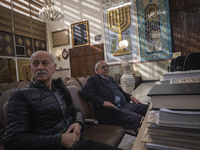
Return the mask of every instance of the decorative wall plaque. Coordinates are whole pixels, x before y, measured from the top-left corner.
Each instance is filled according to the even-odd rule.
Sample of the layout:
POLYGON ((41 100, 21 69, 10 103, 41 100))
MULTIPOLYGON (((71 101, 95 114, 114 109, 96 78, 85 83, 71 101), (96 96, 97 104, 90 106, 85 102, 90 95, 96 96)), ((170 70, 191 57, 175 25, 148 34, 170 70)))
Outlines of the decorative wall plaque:
POLYGON ((69 29, 65 29, 61 30, 52 32, 53 46, 54 47, 56 47, 68 45, 70 44, 69 37, 69 29))
POLYGON ((63 49, 62 55, 63 59, 67 60, 66 59, 68 58, 69 54, 67 50, 65 49, 63 49))
POLYGON ((73 47, 77 47, 86 45, 90 45, 89 27, 89 25, 88 21, 82 21, 84 22, 80 22, 73 24, 71 24, 72 39, 72 43, 73 47))

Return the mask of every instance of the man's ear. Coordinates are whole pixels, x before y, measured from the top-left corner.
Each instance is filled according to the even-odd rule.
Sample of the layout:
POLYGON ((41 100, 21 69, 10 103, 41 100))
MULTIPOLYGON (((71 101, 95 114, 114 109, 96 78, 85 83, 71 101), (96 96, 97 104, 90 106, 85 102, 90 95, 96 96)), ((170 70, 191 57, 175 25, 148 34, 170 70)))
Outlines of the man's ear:
POLYGON ((55 62, 54 67, 54 73, 56 70, 57 64, 55 62))

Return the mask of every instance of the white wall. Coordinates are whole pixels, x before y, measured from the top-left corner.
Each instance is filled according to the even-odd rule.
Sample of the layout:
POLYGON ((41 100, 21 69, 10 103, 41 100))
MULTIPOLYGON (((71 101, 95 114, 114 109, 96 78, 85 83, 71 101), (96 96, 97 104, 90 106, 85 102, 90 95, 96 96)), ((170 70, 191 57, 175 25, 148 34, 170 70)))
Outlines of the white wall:
MULTIPOLYGON (((58 50, 62 51, 65 47, 67 49, 72 48, 71 31, 71 24, 79 22, 88 20, 89 22, 90 43, 90 45, 99 44, 105 42, 102 40, 98 41, 94 41, 94 37, 97 35, 101 35, 101 37, 104 37, 103 32, 102 13, 101 0, 55 0, 55 5, 60 8, 61 8, 64 13, 64 18, 60 21, 47 23, 47 41, 48 49, 51 53, 55 55, 58 50), (69 27, 70 41, 70 45, 59 47, 53 48, 52 41, 52 32, 55 31, 65 29, 69 27)), ((70 68, 69 62, 69 58, 65 60, 61 58, 61 62, 57 60, 57 68, 70 68)), ((66 74, 68 75, 66 76, 70 76, 70 72, 66 74)), ((61 71, 59 71, 56 76, 57 77, 59 72, 61 71)))
MULTIPOLYGON (((104 41, 104 31, 103 16, 101 0, 56 0, 56 4, 55 5, 62 9, 64 13, 64 17, 65 18, 60 21, 56 22, 47 23, 47 38, 48 44, 47 42, 48 49, 51 53, 55 55, 57 50, 58 50, 62 51, 65 47, 67 49, 72 48, 71 33, 71 24, 87 20, 89 21, 90 44, 91 45, 102 43, 106 43, 104 41), (52 32, 55 31, 65 29, 69 27, 70 41, 70 45, 59 47, 53 48, 52 43, 52 32), (94 38, 97 35, 101 35, 101 40, 99 41, 95 41, 94 38)), ((141 75, 143 80, 157 80, 161 78, 163 72, 167 72, 167 66, 169 65, 169 61, 159 61, 161 62, 157 62, 137 63, 133 64, 133 69, 135 72, 137 76, 141 75)), ((67 60, 61 59, 61 61, 57 61, 57 68, 70 68, 69 59, 69 57, 67 60)), ((110 74, 120 73, 124 73, 120 65, 115 65, 111 67, 110 74)), ((63 78, 67 76, 71 77, 70 70, 65 70, 64 72, 60 71, 56 72, 55 77, 63 77, 63 78)))

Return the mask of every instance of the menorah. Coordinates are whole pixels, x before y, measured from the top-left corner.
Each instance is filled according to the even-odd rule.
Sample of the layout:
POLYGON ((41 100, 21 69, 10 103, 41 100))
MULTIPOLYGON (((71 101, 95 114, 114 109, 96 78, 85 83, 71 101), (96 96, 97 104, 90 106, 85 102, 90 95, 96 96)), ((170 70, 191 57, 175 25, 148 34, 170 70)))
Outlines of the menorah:
MULTIPOLYGON (((128 4, 127 6, 121 7, 107 12, 107 14, 108 26, 111 31, 118 33, 118 46, 119 44, 119 43, 122 39, 122 32, 126 29, 127 29, 130 24, 130 7, 128 4)), ((114 54, 113 52, 113 56, 124 55, 125 53, 125 51, 121 48, 119 48, 114 54)), ((127 50, 126 49, 126 54, 131 54, 131 52, 127 50)))

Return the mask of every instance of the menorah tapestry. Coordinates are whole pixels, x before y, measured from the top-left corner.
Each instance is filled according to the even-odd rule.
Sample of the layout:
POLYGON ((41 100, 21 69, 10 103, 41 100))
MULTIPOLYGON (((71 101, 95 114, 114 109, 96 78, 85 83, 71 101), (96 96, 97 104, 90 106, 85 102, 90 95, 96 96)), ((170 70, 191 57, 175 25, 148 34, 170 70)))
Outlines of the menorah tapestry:
POLYGON ((118 63, 124 58, 124 54, 125 54, 124 50, 119 47, 119 42, 123 40, 127 40, 129 44, 126 50, 127 58, 128 59, 132 61, 138 59, 139 55, 137 39, 137 28, 134 23, 136 22, 136 16, 134 12, 133 14, 133 6, 131 1, 129 2, 122 4, 124 5, 117 4, 116 3, 117 7, 104 7, 104 14, 105 32, 105 36, 106 56, 106 61, 109 63, 113 63, 118 62, 118 63))
POLYGON ((168 0, 136 0, 137 8, 138 28, 139 41, 140 53, 140 61, 158 60, 163 59, 168 59, 172 58, 172 49, 170 28, 169 11, 169 7, 168 0))

